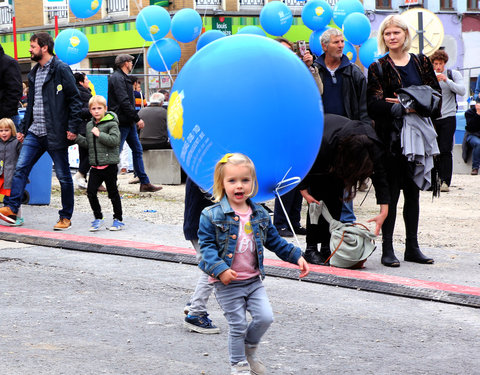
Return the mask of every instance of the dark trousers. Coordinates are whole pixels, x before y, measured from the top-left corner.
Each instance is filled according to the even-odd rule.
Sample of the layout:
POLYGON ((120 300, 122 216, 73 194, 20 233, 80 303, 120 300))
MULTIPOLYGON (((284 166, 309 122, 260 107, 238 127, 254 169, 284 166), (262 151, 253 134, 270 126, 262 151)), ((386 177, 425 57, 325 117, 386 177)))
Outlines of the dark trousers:
MULTIPOLYGON (((282 201, 291 223, 293 228, 297 228, 301 226, 300 222, 301 214, 302 200, 303 198, 298 188, 298 186, 289 192, 281 196, 282 201)), ((289 228, 288 222, 279 200, 276 197, 274 208, 274 224, 277 229, 285 228, 289 228)))
POLYGON ((456 116, 452 116, 442 119, 433 121, 434 126, 438 136, 437 141, 439 148, 440 154, 437 158, 437 167, 440 180, 450 186, 453 168, 453 162, 452 151, 454 143, 454 135, 456 128, 456 116))
POLYGON ((397 205, 400 194, 400 190, 403 190, 404 199, 403 216, 405 224, 407 240, 416 241, 417 239, 419 216, 419 189, 409 174, 409 168, 408 163, 405 157, 402 155, 391 159, 391 161, 387 166, 387 175, 391 200, 388 209, 388 214, 382 226, 382 234, 384 242, 392 242, 397 212, 397 205))
MULTIPOLYGON (((313 177, 309 189, 311 195, 319 201, 323 201, 328 209, 333 219, 340 220, 342 208, 344 188, 344 183, 340 180, 332 175, 322 175, 313 177)), ((319 242, 325 247, 329 247, 330 237, 329 226, 326 220, 321 216, 317 225, 311 223, 309 215, 307 215, 307 228, 306 242, 307 246, 311 245, 316 246, 319 242)))
POLYGON ((90 166, 88 152, 88 148, 78 147, 79 151, 79 163, 78 172, 85 176, 85 178, 88 172, 89 172, 90 166))
POLYGON ((95 219, 103 219, 101 208, 97 195, 99 186, 104 182, 108 193, 108 196, 112 203, 114 213, 113 218, 122 221, 122 211, 121 200, 117 186, 117 177, 118 169, 117 165, 109 165, 106 169, 101 169, 91 168, 87 189, 87 196, 94 214, 95 219))
POLYGON ((146 143, 141 143, 143 150, 163 149, 171 149, 171 145, 170 142, 160 142, 156 143, 150 143, 152 144, 146 143))

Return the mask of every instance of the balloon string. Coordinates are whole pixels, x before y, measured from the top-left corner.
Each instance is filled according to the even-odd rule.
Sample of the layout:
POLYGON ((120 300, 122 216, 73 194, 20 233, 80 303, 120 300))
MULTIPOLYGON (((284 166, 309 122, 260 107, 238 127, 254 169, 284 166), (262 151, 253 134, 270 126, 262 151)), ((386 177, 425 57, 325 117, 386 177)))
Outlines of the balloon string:
POLYGON ((279 192, 279 190, 285 189, 285 188, 293 185, 297 185, 302 179, 299 177, 293 177, 286 179, 286 175, 287 176, 291 169, 290 167, 280 182, 275 186, 274 193, 279 201, 288 224, 290 229, 293 234, 296 243, 299 248, 301 247, 298 239, 295 232, 290 220, 288 213, 287 213, 279 192))

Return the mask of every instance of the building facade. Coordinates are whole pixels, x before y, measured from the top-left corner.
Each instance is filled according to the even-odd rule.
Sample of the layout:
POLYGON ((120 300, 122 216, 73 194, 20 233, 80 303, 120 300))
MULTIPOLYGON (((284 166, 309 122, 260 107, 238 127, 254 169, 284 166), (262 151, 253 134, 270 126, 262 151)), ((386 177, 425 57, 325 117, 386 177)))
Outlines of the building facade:
MULTIPOLYGON (((87 37, 90 45, 88 57, 71 68, 93 73, 108 73, 113 66, 114 57, 121 53, 129 53, 136 57, 134 73, 141 75, 145 93, 152 92, 162 87, 167 88, 172 84, 166 74, 160 74, 149 67, 145 57, 150 43, 144 41, 136 31, 135 26, 136 15, 145 7, 154 4, 163 6, 173 15, 182 8, 194 8, 202 16, 205 30, 218 29, 229 35, 235 34, 241 28, 248 25, 260 25, 259 15, 265 0, 103 0, 100 11, 93 17, 86 19, 78 19, 69 11, 68 0, 0 0, 0 42, 8 55, 14 56, 15 50, 13 34, 14 25, 16 29, 16 48, 23 75, 27 74, 31 67, 29 52, 29 37, 36 31, 47 31, 55 36, 55 21, 60 31, 67 27, 79 28, 87 37)), ((363 0, 364 7, 372 25, 372 36, 375 36, 381 22, 387 15, 406 11, 412 7, 421 6, 435 13, 442 22, 445 36, 442 46, 450 56, 448 67, 459 69, 463 72, 467 84, 474 82, 480 71, 480 0, 363 0)), ((283 0, 291 8, 294 19, 293 24, 285 37, 292 41, 308 40, 311 32, 301 21, 301 11, 306 2, 294 0, 283 0)), ((182 50, 181 60, 171 71, 173 78, 196 50, 196 41, 189 43, 180 43, 182 50)), ((338 0, 327 0, 333 8, 338 0)))

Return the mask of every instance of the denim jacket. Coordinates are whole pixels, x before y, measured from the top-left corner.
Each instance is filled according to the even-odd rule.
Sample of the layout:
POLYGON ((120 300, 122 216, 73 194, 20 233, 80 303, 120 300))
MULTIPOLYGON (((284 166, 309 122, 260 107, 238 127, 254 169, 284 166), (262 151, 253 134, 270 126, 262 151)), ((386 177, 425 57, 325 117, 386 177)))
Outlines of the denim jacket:
MULTIPOLYGON (((239 230, 239 218, 231 207, 225 195, 220 202, 203 210, 200 219, 198 234, 202 258, 198 267, 211 276, 217 278, 223 272, 231 267, 234 258, 239 230)), ((281 237, 271 222, 269 215, 264 208, 248 200, 247 202, 252 210, 250 219, 257 251, 258 266, 263 280, 265 276, 263 261, 264 257, 264 247, 276 253, 278 257, 285 261, 296 264, 301 256, 301 250, 281 237)))

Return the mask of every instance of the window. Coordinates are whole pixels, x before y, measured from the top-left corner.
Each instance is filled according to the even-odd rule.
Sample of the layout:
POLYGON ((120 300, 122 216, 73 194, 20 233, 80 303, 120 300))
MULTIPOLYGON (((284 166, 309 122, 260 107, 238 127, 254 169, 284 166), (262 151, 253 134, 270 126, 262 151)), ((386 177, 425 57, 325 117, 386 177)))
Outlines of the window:
POLYGON ((453 10, 453 0, 440 0, 440 10, 453 10))
POLYGON ((391 0, 376 0, 376 9, 392 9, 392 7, 391 0))
POLYGON ((7 2, 4 2, 0 1, 0 25, 8 25, 12 24, 12 15, 13 17, 11 5, 7 2))
POLYGON ((480 1, 478 0, 467 0, 467 10, 472 11, 480 11, 480 1))
POLYGON ((107 13, 111 14, 112 13, 128 13, 128 0, 107 0, 107 13))

